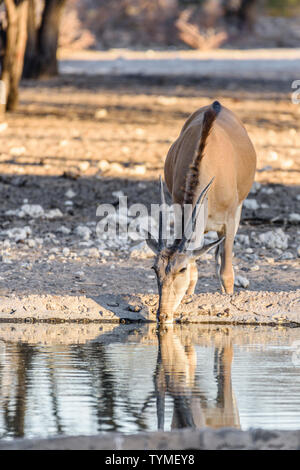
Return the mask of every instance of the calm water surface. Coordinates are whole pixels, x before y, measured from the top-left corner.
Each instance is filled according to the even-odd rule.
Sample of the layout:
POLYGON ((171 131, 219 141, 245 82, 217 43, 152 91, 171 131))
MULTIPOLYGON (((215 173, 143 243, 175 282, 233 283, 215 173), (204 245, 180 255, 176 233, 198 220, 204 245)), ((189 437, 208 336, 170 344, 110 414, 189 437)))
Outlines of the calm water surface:
POLYGON ((35 327, 28 325, 26 331, 18 334, 19 325, 1 328, 0 343, 0 437, 7 439, 15 437, 43 437, 61 434, 69 435, 82 434, 89 435, 107 431, 118 431, 127 433, 192 426, 196 427, 207 426, 217 427, 228 426, 244 429, 255 427, 270 429, 298 429, 300 425, 300 362, 296 352, 297 343, 300 339, 300 329, 281 329, 245 327, 220 327, 196 326, 166 328, 157 333, 154 326, 112 326, 106 332, 98 325, 83 327, 79 325, 61 326, 54 325, 35 327), (35 336, 30 332, 30 328, 35 328, 35 336))

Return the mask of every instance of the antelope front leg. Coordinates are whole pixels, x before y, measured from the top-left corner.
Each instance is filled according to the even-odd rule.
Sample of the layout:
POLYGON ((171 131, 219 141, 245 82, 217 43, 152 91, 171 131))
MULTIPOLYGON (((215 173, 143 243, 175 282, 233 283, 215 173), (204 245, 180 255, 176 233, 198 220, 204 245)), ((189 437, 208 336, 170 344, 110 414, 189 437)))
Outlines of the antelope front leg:
POLYGON ((232 255, 234 239, 234 233, 227 233, 225 239, 223 248, 221 252, 220 278, 222 291, 224 293, 233 294, 234 288, 234 273, 232 263, 232 255))
POLYGON ((194 294, 194 293, 198 278, 198 271, 196 263, 195 262, 189 265, 191 266, 189 267, 190 271, 190 283, 186 293, 189 295, 194 294))
POLYGON ((222 245, 219 245, 220 250, 216 252, 216 263, 217 271, 219 271, 219 277, 221 282, 222 292, 229 294, 233 294, 234 290, 234 272, 232 262, 232 256, 234 240, 236 234, 238 229, 241 214, 242 204, 240 204, 236 209, 234 216, 227 224, 225 234, 225 240, 222 245), (218 270, 218 260, 220 254, 221 260, 221 264, 218 270))

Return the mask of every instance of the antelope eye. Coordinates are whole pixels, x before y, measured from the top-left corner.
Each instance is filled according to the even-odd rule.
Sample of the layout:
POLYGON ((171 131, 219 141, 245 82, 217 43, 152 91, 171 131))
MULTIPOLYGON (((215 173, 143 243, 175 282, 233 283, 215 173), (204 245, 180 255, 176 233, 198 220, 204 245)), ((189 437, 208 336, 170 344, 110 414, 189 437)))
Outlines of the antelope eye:
POLYGON ((179 272, 180 273, 182 273, 186 271, 187 269, 187 267, 184 267, 180 269, 179 272))

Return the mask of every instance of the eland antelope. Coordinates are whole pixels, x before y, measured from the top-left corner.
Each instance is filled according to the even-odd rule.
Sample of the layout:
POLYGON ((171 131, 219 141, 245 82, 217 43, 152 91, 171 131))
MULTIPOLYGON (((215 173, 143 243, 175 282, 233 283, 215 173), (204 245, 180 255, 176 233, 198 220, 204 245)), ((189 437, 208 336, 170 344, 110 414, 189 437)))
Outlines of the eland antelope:
POLYGON ((161 201, 159 223, 159 238, 157 242, 149 233, 147 242, 151 249, 157 253, 154 267, 157 279, 159 295, 159 305, 156 319, 161 322, 172 322, 174 314, 185 294, 193 294, 198 278, 196 260, 209 250, 216 247, 216 268, 223 293, 232 294, 234 289, 234 275, 232 263, 232 254, 234 239, 239 226, 242 204, 249 192, 254 180, 256 165, 256 152, 242 123, 231 111, 216 101, 212 105, 201 108, 189 117, 183 127, 179 136, 170 148, 166 158, 164 170, 165 181, 174 203, 183 208, 187 206, 192 207, 187 222, 177 219, 176 226, 181 223, 183 233, 168 247, 163 234, 163 225, 165 202, 161 180, 161 201), (204 232, 217 231, 219 239, 202 247, 204 232), (194 236, 201 242, 193 250, 189 246, 194 236))

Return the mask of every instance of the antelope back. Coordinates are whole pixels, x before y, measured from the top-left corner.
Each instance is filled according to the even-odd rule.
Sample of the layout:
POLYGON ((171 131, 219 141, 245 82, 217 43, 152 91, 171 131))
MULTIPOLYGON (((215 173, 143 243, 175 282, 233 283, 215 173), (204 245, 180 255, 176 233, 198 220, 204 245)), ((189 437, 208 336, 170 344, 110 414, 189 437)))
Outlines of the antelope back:
MULTIPOLYGON (((237 206, 245 199, 253 183, 256 165, 256 156, 254 148, 242 123, 230 110, 222 106, 212 127, 208 138, 203 156, 199 163, 199 175, 198 188, 194 195, 194 203, 198 193, 215 177, 214 183, 208 195, 208 211, 211 212, 215 207, 224 211, 232 205, 237 206)), ((190 116, 184 125, 179 136, 170 149, 167 155, 164 172, 167 186, 174 203, 184 204, 184 190, 188 173, 192 164, 202 130, 204 114, 210 107, 203 107, 190 116)))

